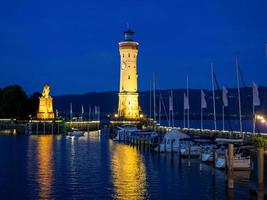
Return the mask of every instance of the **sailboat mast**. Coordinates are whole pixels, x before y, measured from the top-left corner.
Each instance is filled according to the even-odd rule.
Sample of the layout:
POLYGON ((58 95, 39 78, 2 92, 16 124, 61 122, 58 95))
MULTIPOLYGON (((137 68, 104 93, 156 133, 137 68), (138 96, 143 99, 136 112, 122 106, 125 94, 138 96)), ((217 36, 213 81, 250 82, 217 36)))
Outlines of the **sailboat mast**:
POLYGON ((168 115, 169 115, 168 118, 169 118, 168 125, 170 127, 172 123, 171 120, 172 120, 171 117, 171 96, 169 96, 169 107, 168 112, 169 110, 168 115))
POLYGON ((240 89, 240 83, 239 78, 240 80, 239 74, 240 76, 239 66, 238 59, 236 56, 236 68, 237 82, 238 98, 239 112, 239 116, 240 130, 241 134, 242 132, 242 115, 241 104, 240 89))
POLYGON ((81 106, 81 120, 83 121, 84 110, 83 103, 81 106))
POLYGON ((91 105, 89 105, 89 113, 88 118, 90 122, 91 119, 91 105))
POLYGON ((156 120, 156 102, 155 89, 156 91, 155 86, 155 72, 153 72, 153 103, 154 113, 153 111, 154 115, 153 113, 154 119, 155 122, 156 120))
POLYGON ((98 108, 98 121, 100 121, 100 105, 98 108))
POLYGON ((186 127, 185 122, 185 107, 183 110, 183 127, 185 128, 186 127))
POLYGON ((169 97, 169 120, 170 118, 169 123, 169 127, 172 126, 173 127, 174 126, 173 115, 173 93, 171 89, 171 93, 169 97))
POLYGON ((225 129, 224 116, 224 105, 222 105, 222 128, 223 132, 225 129))
POLYGON ((150 105, 149 110, 149 116, 151 119, 152 115, 152 82, 150 79, 150 93, 149 98, 150 96, 150 100, 149 107, 150 105))
POLYGON ((187 97, 188 103, 187 116, 188 125, 187 123, 188 126, 188 130, 190 126, 189 114, 190 110, 189 103, 189 79, 187 75, 187 97))
POLYGON ((211 69, 212 83, 213 100, 213 109, 214 123, 214 129, 217 130, 216 115, 216 109, 215 94, 214 79, 214 70, 213 63, 211 63, 211 69))
POLYGON ((201 105, 201 130, 203 130, 203 112, 202 99, 202 89, 201 91, 200 97, 201 105))
POLYGON ((203 130, 203 108, 201 106, 201 130, 203 130))
POLYGON ((174 110, 173 97, 173 92, 171 89, 171 94, 172 108, 172 127, 174 127, 174 110))
POLYGON ((161 92, 159 95, 159 117, 158 115, 159 125, 161 122, 161 92))
POLYGON ((70 119, 72 122, 72 101, 70 104, 70 119))
POLYGON ((255 109, 254 103, 253 105, 253 136, 255 134, 256 122, 255 109))

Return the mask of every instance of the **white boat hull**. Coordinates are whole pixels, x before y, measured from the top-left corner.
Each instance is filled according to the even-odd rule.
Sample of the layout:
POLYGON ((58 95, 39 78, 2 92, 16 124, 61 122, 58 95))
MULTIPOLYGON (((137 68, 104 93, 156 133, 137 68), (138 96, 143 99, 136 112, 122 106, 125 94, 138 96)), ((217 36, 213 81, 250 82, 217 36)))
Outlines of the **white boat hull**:
POLYGON ((186 157, 188 157, 190 153, 190 155, 190 156, 195 157, 197 157, 201 155, 200 148, 199 146, 191 146, 190 148, 190 152, 189 151, 189 147, 187 146, 183 147, 182 147, 180 151, 181 156, 186 157))
POLYGON ((82 131, 71 131, 73 132, 68 132, 66 136, 69 138, 75 137, 79 137, 84 136, 84 132, 82 131))
POLYGON ((159 151, 160 148, 160 152, 179 152, 179 145, 172 145, 174 146, 167 144, 165 148, 165 144, 160 144, 159 147, 155 147, 154 151, 155 149, 155 151, 159 151))
POLYGON ((213 157, 212 154, 208 153, 202 153, 201 158, 202 161, 205 162, 212 162, 213 161, 213 157))
MULTIPOLYGON (((236 170, 249 170, 251 167, 251 162, 249 158, 235 158, 233 162, 233 169, 236 170)), ((216 168, 223 169, 224 169, 226 165, 225 164, 225 158, 217 158, 216 161, 216 168)))
POLYGON ((251 163, 250 159, 245 159, 241 158, 243 159, 234 159, 234 170, 249 170, 251 167, 251 163))
POLYGON ((223 158, 217 158, 215 164, 216 168, 223 169, 225 168, 225 159, 223 158))

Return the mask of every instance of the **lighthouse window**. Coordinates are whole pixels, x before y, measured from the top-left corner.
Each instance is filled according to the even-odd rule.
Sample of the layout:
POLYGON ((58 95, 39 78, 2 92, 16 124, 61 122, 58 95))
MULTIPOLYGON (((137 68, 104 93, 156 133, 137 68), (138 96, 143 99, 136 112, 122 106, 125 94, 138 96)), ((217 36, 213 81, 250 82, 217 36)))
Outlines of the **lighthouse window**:
POLYGON ((130 53, 128 53, 128 57, 130 57, 130 53))
POLYGON ((124 58, 124 53, 123 56, 124 58))
POLYGON ((128 75, 128 80, 130 80, 130 75, 128 75))

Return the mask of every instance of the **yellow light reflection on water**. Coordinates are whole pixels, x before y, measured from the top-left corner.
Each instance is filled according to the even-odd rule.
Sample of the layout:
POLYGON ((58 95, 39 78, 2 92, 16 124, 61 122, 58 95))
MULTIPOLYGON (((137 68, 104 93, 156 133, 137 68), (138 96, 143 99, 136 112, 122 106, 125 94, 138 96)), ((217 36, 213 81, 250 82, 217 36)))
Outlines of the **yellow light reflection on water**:
POLYGON ((51 190, 52 186, 51 186, 53 175, 52 154, 53 146, 53 137, 52 135, 49 135, 45 136, 38 136, 37 145, 37 181, 39 185, 39 199, 48 199, 51 194, 51 190))
POLYGON ((113 144, 114 149, 112 153, 111 163, 111 167, 113 182, 115 189, 115 199, 126 199, 128 200, 133 199, 145 199, 147 191, 146 180, 146 171, 143 159, 139 152, 135 149, 129 146, 125 145, 117 144, 113 144))

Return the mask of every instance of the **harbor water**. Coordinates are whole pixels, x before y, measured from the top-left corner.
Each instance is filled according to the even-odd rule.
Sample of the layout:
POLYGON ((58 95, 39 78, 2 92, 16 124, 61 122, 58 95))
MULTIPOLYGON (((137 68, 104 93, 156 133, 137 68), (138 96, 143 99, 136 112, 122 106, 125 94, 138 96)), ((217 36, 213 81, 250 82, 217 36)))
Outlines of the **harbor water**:
POLYGON ((1 199, 128 199, 206 199, 250 199, 249 186, 249 172, 243 172, 235 173, 235 189, 228 191, 226 185, 226 179, 225 172, 220 170, 215 170, 215 174, 213 175, 211 166, 202 163, 202 171, 199 170, 199 159, 191 159, 191 167, 188 166, 188 159, 179 159, 178 154, 159 154, 144 147, 136 147, 124 144, 116 143, 109 139, 106 131, 102 130, 101 132, 92 132, 84 137, 76 139, 69 139, 62 135, 58 136, 46 135, 33 136, 21 135, 14 136, 0 135, 0 195, 1 199))

